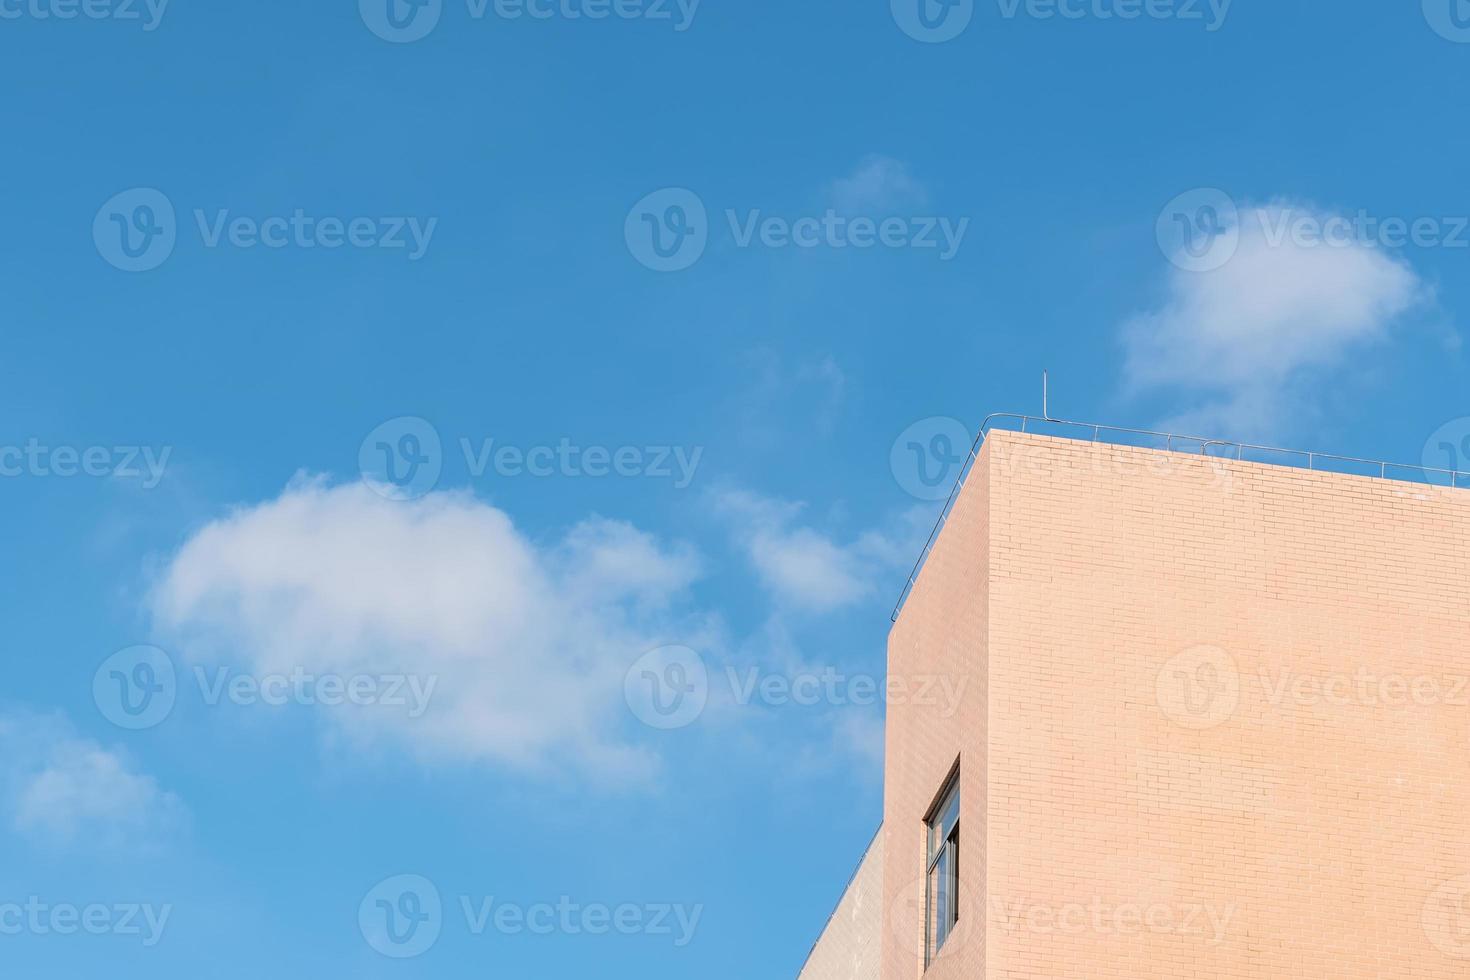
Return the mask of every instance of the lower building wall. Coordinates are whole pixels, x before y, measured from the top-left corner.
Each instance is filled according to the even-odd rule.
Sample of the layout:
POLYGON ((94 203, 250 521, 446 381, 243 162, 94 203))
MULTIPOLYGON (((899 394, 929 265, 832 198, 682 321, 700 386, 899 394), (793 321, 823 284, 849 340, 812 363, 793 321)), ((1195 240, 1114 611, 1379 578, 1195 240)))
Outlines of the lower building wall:
POLYGON ((882 898, 883 839, 881 831, 871 845, 799 975, 798 980, 877 980, 880 976, 880 945, 884 919, 882 898))

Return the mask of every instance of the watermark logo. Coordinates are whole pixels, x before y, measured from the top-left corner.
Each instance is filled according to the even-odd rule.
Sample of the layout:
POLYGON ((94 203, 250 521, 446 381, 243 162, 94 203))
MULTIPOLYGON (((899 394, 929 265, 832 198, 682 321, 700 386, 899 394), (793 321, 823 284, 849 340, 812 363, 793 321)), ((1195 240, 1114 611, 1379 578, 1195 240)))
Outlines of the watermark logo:
POLYGON ((103 204, 94 218, 93 239, 99 255, 110 264, 124 272, 144 272, 157 268, 170 257, 176 244, 177 226, 175 211, 168 197, 156 189, 139 187, 120 192, 103 204))
MULTIPOLYGON (((335 250, 345 247, 357 249, 402 250, 410 262, 420 260, 426 254, 438 225, 436 217, 398 216, 317 216, 297 207, 289 214, 272 215, 262 218, 233 214, 227 207, 210 211, 198 207, 192 210, 193 225, 204 248, 267 249, 335 250)), ((113 266, 127 272, 145 272, 158 268, 173 254, 180 232, 173 204, 165 194, 153 188, 135 188, 114 196, 99 209, 93 224, 93 240, 100 255, 113 266)))
POLYGON ((151 32, 159 28, 170 0, 77 0, 0 0, 0 20, 70 21, 80 16, 93 21, 111 20, 122 22, 140 22, 145 32, 151 32))
POLYGON ((893 442, 890 452, 890 467, 895 480, 905 492, 921 500, 936 501, 948 498, 968 458, 972 441, 971 433, 961 421, 947 417, 931 417, 911 424, 893 442))
POLYGON ((230 209, 216 209, 213 213, 197 208, 192 213, 196 229, 205 249, 215 249, 225 246, 245 250, 261 247, 274 250, 290 248, 335 250, 345 246, 357 249, 404 250, 407 261, 416 262, 426 254, 438 225, 438 218, 410 216, 356 216, 349 218, 310 215, 302 208, 295 208, 290 215, 273 215, 261 218, 244 215, 231 216, 230 209))
POLYGON ((1067 480, 1082 469, 1097 475, 1105 474, 1129 481, 1164 479, 1189 481, 1226 494, 1233 492, 1233 457, 1224 456, 1224 446, 1206 453, 1204 440, 1158 438, 1158 445, 1151 447, 1108 441, 1109 437, 1094 441, 1081 459, 1060 460, 1055 450, 1044 443, 1029 440, 988 437, 991 471, 1011 479, 1050 481, 1062 477, 1065 468, 1067 480))
POLYGON ((44 901, 38 896, 30 896, 24 904, 13 902, 0 902, 0 936, 69 936, 81 934, 92 936, 113 936, 138 939, 144 948, 155 948, 162 939, 173 910, 172 904, 160 905, 129 903, 79 905, 65 902, 53 904, 44 901))
MULTIPOLYGON (((439 676, 404 673, 317 674, 297 665, 288 672, 275 672, 253 675, 225 666, 209 669, 195 665, 192 672, 202 703, 211 708, 225 703, 243 707, 262 705, 279 708, 287 705, 370 708, 399 711, 410 720, 417 720, 427 714, 439 681, 439 676)), ((152 645, 139 645, 113 653, 96 671, 93 682, 94 701, 103 715, 118 726, 132 730, 150 729, 163 722, 173 711, 182 688, 187 694, 188 684, 181 684, 173 661, 166 652, 152 645)))
MULTIPOLYGON (((691 29, 701 0, 464 0, 465 13, 471 22, 481 22, 490 16, 507 21, 600 21, 612 18, 624 21, 670 22, 677 34, 691 29)), ((437 27, 443 12, 444 0, 359 0, 359 9, 363 22, 374 35, 392 43, 410 43, 423 39, 437 27)))
MULTIPOLYGON (((1422 455, 1422 465, 1430 470, 1447 470, 1460 473, 1470 473, 1470 417, 1461 417, 1447 422, 1436 430, 1426 441, 1422 455)), ((1426 476, 1430 482, 1470 486, 1470 482, 1455 479, 1444 473, 1431 473, 1426 476)))
POLYGON ((1470 960, 1470 874, 1444 883, 1431 894, 1423 907, 1421 920, 1424 931, 1437 950, 1454 960, 1470 960))
POLYGON ((997 0, 1003 19, 1012 20, 1022 15, 1035 20, 1061 19, 1070 21, 1093 20, 1099 21, 1172 20, 1183 22, 1197 21, 1203 23, 1206 31, 1212 33, 1223 27, 1233 0, 997 0))
POLYGON ((1470 43, 1470 0, 1422 0, 1423 13, 1431 28, 1442 37, 1455 43, 1470 43))
POLYGON ((387 420, 370 432, 359 447, 359 468, 365 482, 378 493, 391 500, 413 500, 428 494, 437 484, 442 472, 443 456, 441 439, 436 428, 426 420, 411 415, 387 420))
MULTIPOLYGON (((868 250, 881 247, 890 250, 934 250, 940 261, 950 261, 959 253, 971 219, 934 216, 867 215, 842 213, 829 206, 823 213, 791 217, 765 214, 761 209, 724 209, 724 226, 735 249, 868 250)), ((670 188, 651 193, 636 204, 625 219, 625 242, 632 256, 646 267, 658 272, 676 272, 689 268, 703 256, 713 231, 704 202, 695 193, 683 188, 670 188)))
POLYGON ((1157 220, 1156 233, 1161 252, 1176 266, 1190 272, 1208 272, 1221 268, 1235 256, 1243 234, 1269 248, 1402 249, 1408 246, 1424 249, 1470 249, 1470 215, 1378 215, 1361 208, 1351 213, 1319 212, 1300 207, 1277 205, 1239 207, 1225 192, 1215 188, 1199 188, 1177 196, 1164 207, 1157 220))
POLYGON ((1225 649, 1213 646, 1202 645, 1189 648, 1172 657, 1156 675, 1156 699, 1164 714, 1184 728, 1203 730, 1219 726, 1233 715, 1239 703, 1241 688, 1241 677, 1234 659, 1225 649))
MULTIPOLYGON (((457 440, 467 473, 477 481, 492 472, 502 478, 569 479, 640 478, 669 480, 678 491, 688 488, 693 482, 704 453, 703 446, 661 445, 583 445, 563 436, 556 444, 516 445, 489 438, 474 440, 464 436, 457 440)), ((434 490, 442 475, 444 455, 440 433, 429 421, 407 415, 382 423, 364 439, 359 448, 359 468, 363 478, 377 493, 394 500, 414 500, 434 490)))
POLYGON ((626 673, 624 688, 626 702, 634 715, 645 724, 660 731, 685 728, 699 718, 707 705, 710 685, 707 667, 699 653, 687 647, 672 645, 651 650, 638 659, 626 673))
POLYGON ((1239 213, 1233 199, 1223 191, 1215 188, 1202 188, 1180 194, 1165 205, 1156 222, 1156 236, 1160 249, 1168 260, 1181 269, 1193 272, 1209 272, 1224 266, 1235 255, 1239 242, 1239 213))
MULTIPOLYGON (((929 889, 938 885, 919 878, 912 880, 902 888, 888 910, 888 923, 892 937, 903 951, 918 959, 934 952, 924 949, 928 940, 926 918, 931 905, 929 889)), ((950 896, 960 914, 945 939, 939 955, 948 956, 964 946, 970 937, 975 916, 972 910, 980 909, 975 893, 968 884, 968 875, 962 874, 958 881, 957 896, 950 896)))
POLYGON ((174 664, 166 652, 154 646, 138 645, 118 651, 104 661, 94 674, 93 687, 94 701, 102 715, 114 724, 127 730, 142 730, 152 728, 163 722, 172 712, 177 696, 177 678, 174 664))
POLYGON ((364 23, 373 34, 390 43, 411 43, 422 39, 434 30, 442 15, 443 0, 359 0, 359 11, 364 23))
POLYGON ((880 705, 934 709, 940 718, 951 718, 959 712, 971 678, 944 674, 882 675, 844 672, 833 666, 789 672, 770 672, 756 665, 742 668, 728 665, 712 677, 699 653, 684 646, 670 646, 651 651, 634 663, 625 676, 625 697, 632 714, 652 728, 667 730, 688 727, 700 717, 718 683, 721 696, 728 694, 728 703, 744 707, 759 705, 772 708, 861 707, 880 705))
POLYGON ((494 438, 481 439, 477 446, 470 439, 461 437, 460 445, 468 471, 473 478, 483 477, 491 468, 499 476, 509 478, 528 476, 535 478, 561 477, 598 479, 607 477, 668 479, 675 489, 685 489, 691 485, 703 455, 703 447, 660 445, 619 446, 579 445, 564 437, 555 446, 546 444, 523 447, 506 443, 497 446, 494 438))
POLYGON ((758 666, 741 670, 726 666, 725 674, 736 704, 745 707, 757 702, 771 707, 828 705, 836 707, 855 706, 863 707, 881 703, 890 706, 908 706, 937 709, 938 718, 950 718, 958 713, 971 678, 963 675, 919 674, 910 676, 890 673, 881 678, 866 674, 847 674, 827 665, 820 671, 801 671, 789 674, 763 672, 758 666))
MULTIPOLYGON (((454 897, 466 932, 473 938, 492 933, 509 936, 647 935, 671 937, 674 948, 684 948, 692 942, 705 907, 668 903, 582 903, 564 895, 554 902, 512 903, 489 896, 462 894, 454 897)), ((362 935, 372 949, 390 958, 407 959, 423 955, 438 941, 446 924, 454 925, 453 916, 446 911, 437 887, 427 878, 417 875, 400 875, 385 880, 371 890, 359 905, 359 923, 362 935)))
POLYGON ((1272 672, 1262 667, 1256 677, 1267 704, 1274 706, 1316 707, 1324 705, 1333 707, 1404 708, 1446 706, 1461 708, 1470 706, 1470 675, 1436 674, 1405 675, 1399 674, 1379 674, 1364 665, 1352 673, 1336 672, 1320 675, 1298 674, 1286 667, 1272 672))
POLYGON ((440 894, 432 882, 420 875, 398 875, 379 882, 362 900, 359 907, 359 925, 362 936, 371 948, 383 956, 398 959, 414 958, 427 952, 439 939, 443 924, 443 912, 440 894))
POLYGON ((676 33, 684 33, 692 27, 701 0, 465 0, 472 20, 483 20, 490 6, 498 18, 515 21, 524 18, 540 21, 559 19, 568 21, 617 19, 627 21, 669 22, 676 33))
POLYGON ((497 901, 493 896, 477 897, 462 895, 460 904, 469 934, 479 937, 491 930, 500 935, 586 935, 599 936, 613 933, 624 936, 640 935, 672 937, 673 948, 681 949, 691 944, 705 906, 664 903, 579 903, 564 895, 555 902, 511 903, 497 901))
POLYGON ((974 14, 975 0, 891 0, 891 11, 895 21, 903 32, 915 40, 925 43, 944 43, 957 38, 969 27, 974 14))
POLYGON ((79 476, 139 480, 142 488, 148 490, 156 488, 163 480, 173 447, 131 446, 49 446, 32 437, 23 445, 0 445, 0 478, 73 478, 79 476))
POLYGON ((259 705, 282 707, 287 705, 400 709, 409 720, 417 720, 427 713, 439 680, 438 675, 395 673, 345 675, 335 673, 315 674, 298 665, 288 673, 278 672, 258 676, 234 673, 230 667, 217 667, 211 676, 202 666, 195 666, 194 675, 204 703, 212 708, 225 702, 244 707, 259 705))
POLYGON ((1262 665, 1249 674, 1242 673, 1232 655, 1219 647, 1196 645, 1170 659, 1157 676, 1157 702, 1166 714, 1179 725, 1196 730, 1212 728, 1231 718, 1247 695, 1251 704, 1277 709, 1321 709, 1326 708, 1412 711, 1437 707, 1470 708, 1470 674, 1432 673, 1413 674, 1383 673, 1366 664, 1344 671, 1304 673, 1287 666, 1272 668, 1262 665))
POLYGON ((1209 903, 1113 902, 1097 897, 1085 902, 1048 903, 1022 899, 1012 900, 995 896, 990 903, 994 923, 1007 933, 1023 932, 1043 936, 1066 936, 1091 935, 1126 938, 1147 934, 1202 938, 1208 946, 1217 946, 1225 941, 1230 924, 1237 911, 1234 905, 1218 907, 1209 903))
POLYGON ((706 208, 697 194, 685 188, 667 188, 649 194, 634 205, 625 221, 625 242, 631 254, 645 267, 658 272, 676 272, 689 268, 703 256, 709 237, 709 223, 706 208))

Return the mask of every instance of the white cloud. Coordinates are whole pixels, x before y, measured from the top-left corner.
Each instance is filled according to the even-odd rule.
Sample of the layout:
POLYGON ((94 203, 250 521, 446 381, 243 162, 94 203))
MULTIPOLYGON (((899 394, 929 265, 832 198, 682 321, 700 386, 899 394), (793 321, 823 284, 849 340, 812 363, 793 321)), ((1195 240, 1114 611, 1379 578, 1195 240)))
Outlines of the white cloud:
POLYGON ((900 584, 893 574, 917 554, 918 543, 914 541, 922 514, 911 512, 891 531, 869 530, 844 543, 799 522, 804 506, 738 490, 725 490, 714 494, 715 508, 732 522, 736 541, 745 552, 758 577, 779 607, 816 612, 831 612, 875 597, 883 586, 900 584))
POLYGON ((579 523, 555 544, 540 547, 520 533, 506 514, 466 493, 436 493, 412 502, 387 501, 361 482, 338 486, 300 478, 274 500, 242 509, 196 532, 167 566, 151 602, 157 623, 192 658, 230 658, 262 672, 287 672, 298 667, 319 674, 408 673, 439 678, 428 712, 416 720, 395 712, 331 711, 338 730, 352 737, 398 739, 426 758, 497 762, 527 769, 568 762, 612 779, 646 776, 655 760, 617 737, 627 711, 622 700, 623 673, 646 650, 671 642, 696 643, 699 625, 676 619, 669 609, 698 573, 698 562, 689 550, 667 547, 628 524, 596 518, 579 523))
POLYGON ((829 195, 833 206, 839 211, 851 214, 865 213, 869 215, 888 212, 896 209, 922 206, 927 203, 927 191, 919 181, 913 177, 903 162, 882 155, 870 155, 864 159, 853 173, 832 183, 829 195))
POLYGON ((186 825, 186 811, 176 795, 162 790, 152 777, 138 771, 124 754, 83 737, 61 716, 11 714, 0 717, 0 785, 4 791, 4 803, 12 828, 28 838, 50 844, 68 845, 81 842, 105 847, 152 848, 162 845, 186 825))
POLYGON ((1305 406, 1289 392, 1304 372, 1334 367, 1348 353, 1388 340, 1395 324, 1429 297, 1430 291, 1405 262, 1366 242, 1304 243, 1280 233, 1289 218, 1325 224, 1330 216, 1279 203, 1242 209, 1237 252, 1222 267, 1206 272, 1171 269, 1167 298, 1160 309, 1133 317, 1124 326, 1123 337, 1127 350, 1126 377, 1133 390, 1162 389, 1208 393, 1206 402, 1159 424, 1173 431, 1255 438, 1271 437, 1281 431, 1283 417, 1305 406))

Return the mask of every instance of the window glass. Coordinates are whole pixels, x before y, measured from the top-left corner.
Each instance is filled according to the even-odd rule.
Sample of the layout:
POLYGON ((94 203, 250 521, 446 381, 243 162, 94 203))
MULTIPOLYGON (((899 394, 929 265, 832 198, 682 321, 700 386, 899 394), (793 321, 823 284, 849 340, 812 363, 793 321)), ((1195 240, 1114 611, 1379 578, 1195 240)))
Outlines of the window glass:
POLYGON ((959 916, 958 895, 959 841, 959 817, 960 807, 959 782, 957 774, 937 805, 927 825, 928 853, 926 881, 925 948, 925 964, 927 968, 952 933, 959 916))

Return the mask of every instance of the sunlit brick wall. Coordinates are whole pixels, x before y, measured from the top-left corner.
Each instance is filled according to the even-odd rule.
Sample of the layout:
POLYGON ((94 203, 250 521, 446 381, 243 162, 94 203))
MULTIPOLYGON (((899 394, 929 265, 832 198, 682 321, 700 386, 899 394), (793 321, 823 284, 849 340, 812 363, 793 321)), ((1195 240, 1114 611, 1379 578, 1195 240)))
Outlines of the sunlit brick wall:
MULTIPOLYGON (((956 753, 965 755, 962 853, 985 855, 962 864, 969 922, 929 975, 1040 980, 1467 978, 1470 969, 1470 492, 1007 433, 995 433, 890 640, 890 669, 984 671, 980 700, 946 719, 928 705, 890 706, 885 891, 897 901, 895 883, 922 876, 922 815, 956 753)), ((907 980, 921 973, 904 931, 923 927, 891 917, 884 937, 884 980, 907 980)))

